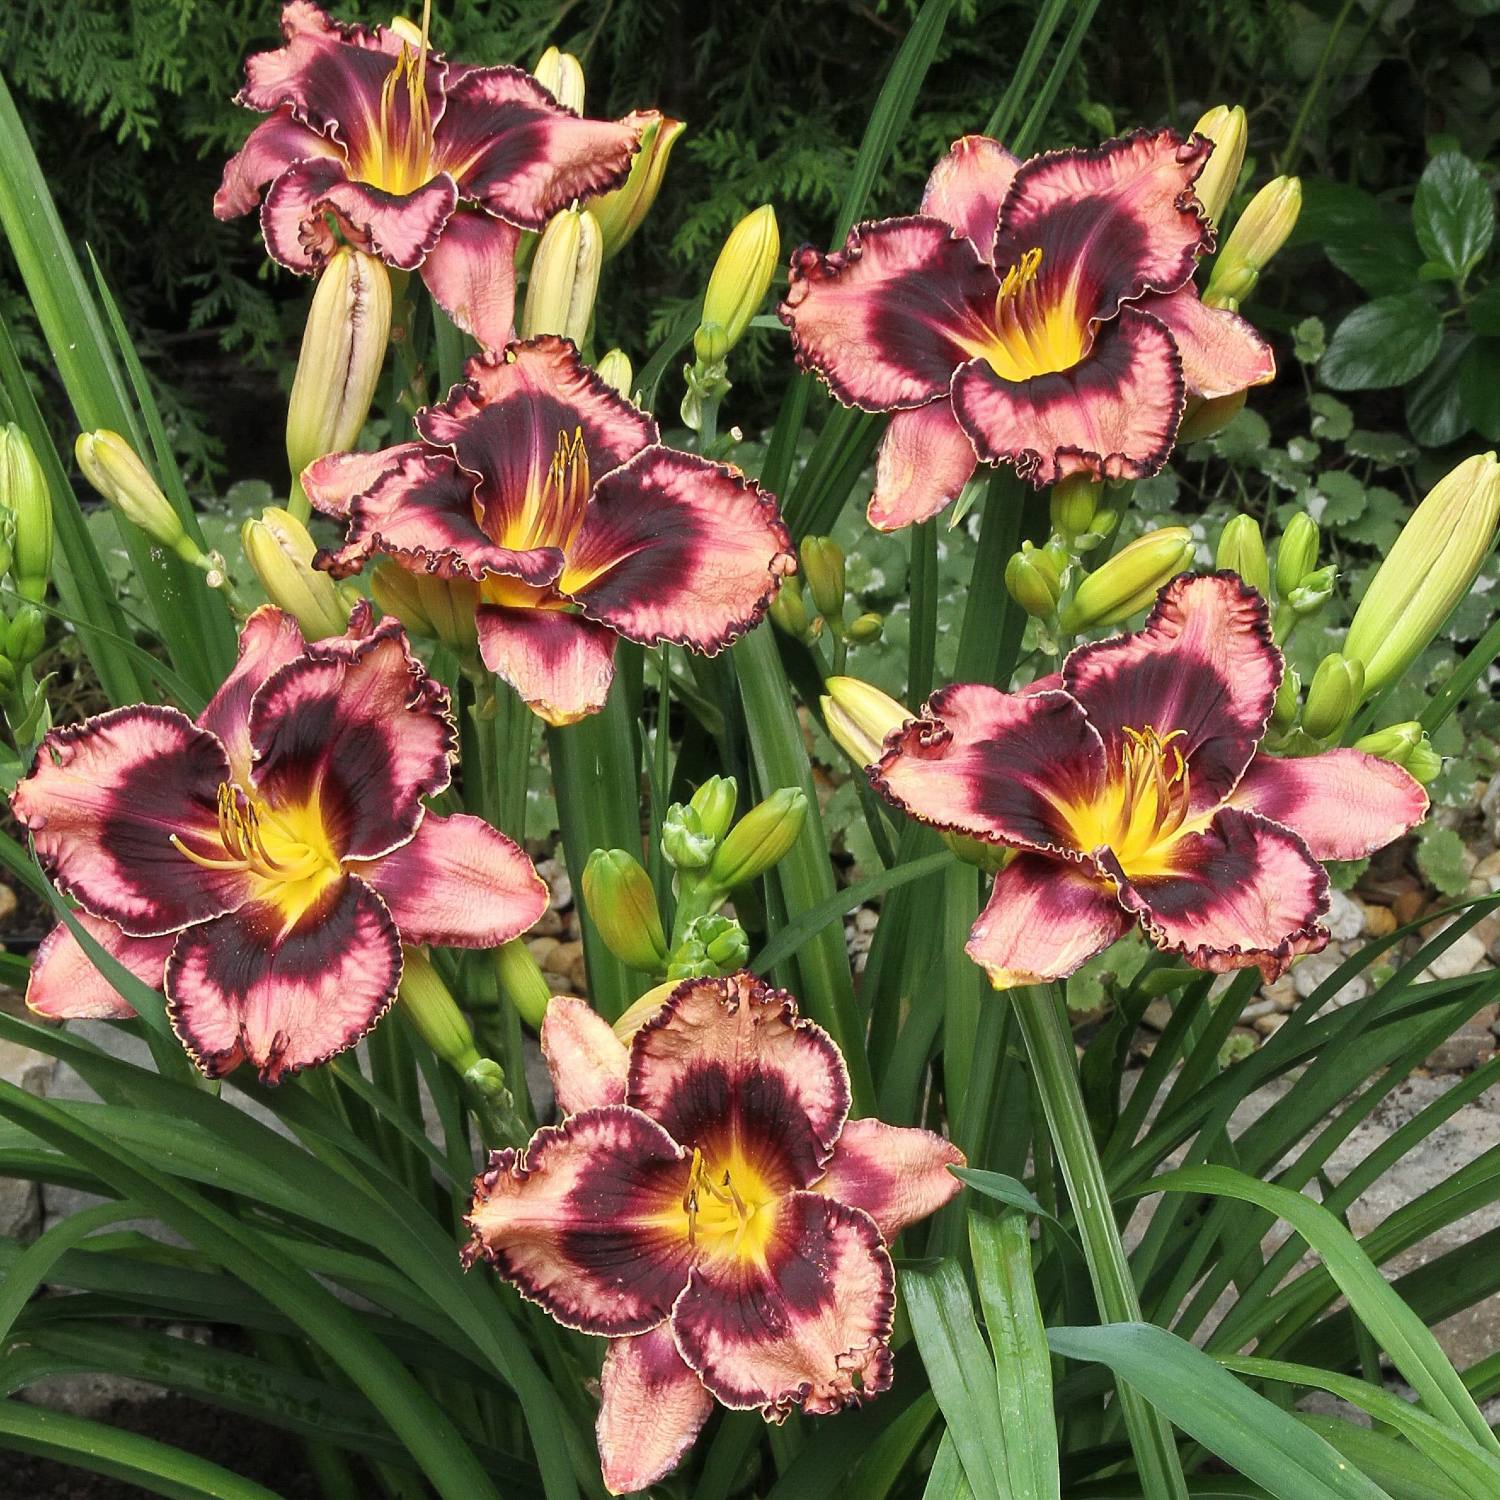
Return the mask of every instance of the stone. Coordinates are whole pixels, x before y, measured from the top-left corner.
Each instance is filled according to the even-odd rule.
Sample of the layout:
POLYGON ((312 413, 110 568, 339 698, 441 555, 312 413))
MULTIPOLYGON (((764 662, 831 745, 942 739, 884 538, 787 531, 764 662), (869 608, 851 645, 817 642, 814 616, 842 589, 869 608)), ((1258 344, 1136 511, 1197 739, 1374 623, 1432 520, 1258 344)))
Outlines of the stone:
POLYGON ((1486 829, 1493 844, 1500 845, 1500 773, 1491 778, 1480 800, 1480 808, 1485 820, 1486 829))
POLYGON ((1468 1071, 1489 1060, 1496 1050, 1496 1037, 1489 1028, 1470 1021, 1440 1044, 1427 1059, 1427 1067, 1437 1071, 1468 1071))
POLYGON ((1287 1022, 1287 1016, 1279 1013, 1272 1013, 1256 1017, 1252 1025, 1256 1032, 1263 1038, 1267 1038, 1275 1034, 1287 1022))
MULTIPOLYGON (((42 1225, 42 1201, 39 1185, 32 1180, 0 1177, 0 1234, 15 1241, 26 1242, 35 1237, 42 1225)), ((45 1096, 52 1084, 57 1070, 56 1060, 36 1050, 8 1041, 0 1041, 0 1078, 37 1096, 45 1096)))
POLYGON ((1159 997, 1148 1004, 1142 1017, 1143 1026, 1158 1032, 1164 1031, 1172 1018, 1173 1010, 1170 1002, 1159 997))
MULTIPOLYGON (((1298 960, 1290 973, 1297 996, 1306 999, 1344 962, 1344 955, 1334 947, 1298 960)), ((1354 1003, 1368 995, 1370 986, 1368 978, 1361 973, 1349 981, 1337 992, 1330 1003, 1335 1008, 1354 1003)))
POLYGON ((879 921, 879 913, 875 909, 867 907, 861 907, 854 914, 854 927, 862 933, 873 933, 879 921))
POLYGON ((1348 942, 1358 938, 1364 929, 1364 914, 1360 903, 1341 890, 1330 890, 1330 908, 1323 922, 1335 942, 1348 942))
POLYGON ((1418 888, 1401 891, 1395 898, 1392 904, 1392 909, 1398 925, 1405 925, 1418 917, 1427 905, 1426 893, 1418 888))
POLYGON ((1265 998, 1271 1001, 1276 1011, 1285 1013, 1294 1010, 1298 996, 1294 983, 1289 975, 1284 975, 1273 983, 1265 986, 1262 991, 1265 998))
POLYGON ((545 967, 551 956, 561 945, 557 938, 548 936, 529 939, 526 944, 528 951, 540 967, 545 967))
POLYGON ((565 926, 565 918, 561 913, 549 906, 529 931, 533 937, 558 937, 563 933, 565 926))
MULTIPOLYGON (((1475 930, 1470 930, 1456 940, 1427 967, 1425 975, 1437 979, 1452 979, 1465 977, 1488 965, 1486 942, 1475 930)), ((1451 924, 1452 918, 1423 930, 1423 939, 1429 941, 1443 932, 1451 924)))
POLYGON ((15 891, 8 885, 0 883, 0 923, 9 920, 16 912, 18 905, 18 901, 15 891))
POLYGON ((1398 925, 1395 913, 1387 906, 1367 902, 1364 906, 1364 935, 1373 938, 1379 938, 1387 936, 1395 931, 1398 925))
POLYGON ((570 977, 547 970, 542 970, 542 977, 552 995, 571 995, 573 991, 570 977))
POLYGON ((1486 881, 1491 891, 1500 890, 1500 848, 1481 858, 1471 873, 1471 878, 1486 881))

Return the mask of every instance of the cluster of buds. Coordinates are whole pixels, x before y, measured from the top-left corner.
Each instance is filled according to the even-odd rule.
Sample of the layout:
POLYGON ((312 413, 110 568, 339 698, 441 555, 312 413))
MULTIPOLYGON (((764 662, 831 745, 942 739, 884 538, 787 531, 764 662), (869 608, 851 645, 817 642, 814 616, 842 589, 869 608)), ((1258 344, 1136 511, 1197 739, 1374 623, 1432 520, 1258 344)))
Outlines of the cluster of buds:
MULTIPOLYGON (((1060 573, 1053 608, 1058 630, 1065 636, 1117 624, 1151 605, 1160 589, 1177 574, 1192 566, 1196 547, 1191 534, 1185 527, 1154 528, 1134 540, 1078 582, 1069 599, 1066 594, 1067 577, 1060 573)), ((1058 559, 1054 543, 1048 547, 1018 554, 1012 560, 1018 583, 1025 572, 1040 572, 1058 559), (1030 563, 1029 570, 1016 565, 1019 557, 1030 563)), ((1016 595, 1023 608, 1028 608, 1027 598, 1016 595)), ((1007 582, 1011 583, 1011 569, 1007 569, 1007 582)))
POLYGON ((1318 565, 1321 537, 1319 527, 1306 512, 1299 512, 1290 519, 1278 544, 1273 579, 1277 603, 1273 615, 1273 635, 1277 645, 1284 645, 1299 624, 1319 612, 1332 596, 1339 575, 1332 564, 1318 565))
POLYGON ((784 858, 796 842, 806 818, 807 798, 799 788, 775 792, 735 822, 737 789, 733 778, 714 776, 702 784, 688 803, 671 805, 664 820, 661 841, 663 854, 674 870, 675 911, 669 938, 650 876, 637 858, 623 849, 595 850, 585 867, 582 883, 583 900, 604 943, 624 965, 639 972, 672 980, 727 974, 745 966, 749 952, 748 938, 738 920, 720 912, 731 892, 752 882, 784 858))
POLYGON ((44 682, 37 681, 32 667, 45 645, 45 620, 40 608, 49 584, 53 547, 53 519, 48 481, 22 428, 11 422, 0 430, 0 575, 8 573, 18 601, 0 624, 0 699, 14 746, 26 757, 50 726, 44 682))
POLYGON ((1353 748, 1389 761, 1406 769, 1413 777, 1424 785, 1436 778, 1442 768, 1442 758, 1434 748, 1428 735, 1418 721, 1404 721, 1366 735, 1354 741, 1353 748))
POLYGON ((869 644, 879 639, 883 630, 883 618, 876 612, 860 612, 846 619, 847 600, 845 554, 831 536, 808 536, 799 547, 800 573, 786 577, 769 609, 773 623, 786 634, 810 646, 827 628, 834 642, 835 671, 840 671, 850 645, 869 644))
POLYGON ((392 562, 380 562, 371 575, 371 596, 381 611, 399 619, 408 633, 452 649, 463 664, 479 673, 475 617, 479 601, 478 584, 462 578, 444 579, 425 573, 414 573, 392 562))

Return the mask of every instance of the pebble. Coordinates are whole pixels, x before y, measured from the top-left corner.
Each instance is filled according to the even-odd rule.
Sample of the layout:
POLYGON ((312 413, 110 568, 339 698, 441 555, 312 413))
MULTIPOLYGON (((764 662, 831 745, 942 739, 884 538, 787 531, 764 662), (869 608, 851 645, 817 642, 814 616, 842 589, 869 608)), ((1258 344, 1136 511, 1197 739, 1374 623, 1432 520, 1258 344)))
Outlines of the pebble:
POLYGON ((553 995, 570 995, 574 993, 571 981, 567 976, 543 969, 542 976, 549 989, 549 993, 553 995))
MULTIPOLYGON (((1292 968, 1292 983, 1298 996, 1306 999, 1344 962, 1345 955, 1334 946, 1300 960, 1292 968)), ((1361 973, 1349 981, 1335 994, 1330 1003, 1334 1007, 1346 1006, 1364 998, 1369 992, 1369 979, 1361 973)))
MULTIPOLYGON (((1476 930, 1472 929, 1457 939, 1424 970, 1424 976, 1441 980, 1465 977, 1488 965, 1486 943, 1476 930)), ((1451 924, 1452 918, 1423 930, 1423 940, 1430 940, 1445 930, 1451 924)))
POLYGON ((534 938, 557 937, 564 931, 564 920, 561 913, 549 906, 530 930, 534 938))
POLYGON ((860 907, 854 914, 853 920, 856 930, 862 933, 873 933, 879 921, 879 914, 875 909, 868 907, 860 907))
POLYGON ((1500 846, 1500 773, 1491 779, 1480 800, 1480 809, 1485 819, 1486 826, 1491 842, 1500 846))
POLYGON ((13 889, 9 885, 0 884, 0 922, 4 922, 15 914, 18 904, 18 899, 13 889))
POLYGON ((1418 887, 1403 891, 1397 895, 1392 905, 1392 909, 1398 925, 1404 925, 1414 920, 1427 905, 1426 893, 1418 887))
POLYGON ((1500 850, 1495 850, 1480 859, 1471 872, 1471 879, 1484 881, 1492 892, 1500 889, 1500 850))
POLYGON ((1336 889, 1330 891, 1330 908, 1323 921, 1334 942, 1348 942, 1358 938, 1366 925, 1361 903, 1344 892, 1336 889))
POLYGON ((1396 916, 1390 907, 1372 903, 1364 905, 1364 934, 1372 938, 1382 938, 1394 932, 1398 925, 1396 916))
POLYGON ((1268 1038, 1276 1033, 1287 1022, 1287 1016, 1279 1013, 1257 1016, 1253 1022, 1254 1030, 1263 1038, 1268 1038))
POLYGON ((550 907, 558 912, 572 904, 573 894, 570 877, 560 860, 553 858, 540 861, 536 867, 538 874, 550 889, 550 907))
POLYGON ((1163 998, 1158 998, 1148 1004, 1142 1017, 1143 1024, 1150 1029, 1159 1032, 1164 1031, 1172 1019, 1173 1009, 1171 1003, 1163 998))
POLYGON ((551 956, 561 945, 557 938, 548 936, 533 938, 527 941, 527 949, 539 966, 545 968, 551 956))
POLYGON ((1470 1021, 1440 1044, 1427 1059, 1427 1066, 1436 1070, 1467 1071, 1487 1061, 1496 1050, 1496 1037, 1489 1027, 1470 1021))

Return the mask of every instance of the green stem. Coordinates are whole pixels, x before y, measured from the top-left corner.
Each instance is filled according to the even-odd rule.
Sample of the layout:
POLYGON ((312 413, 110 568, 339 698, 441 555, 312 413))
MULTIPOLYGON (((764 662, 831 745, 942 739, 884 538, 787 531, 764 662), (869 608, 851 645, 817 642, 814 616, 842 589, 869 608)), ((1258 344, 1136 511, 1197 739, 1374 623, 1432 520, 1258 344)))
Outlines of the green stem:
MULTIPOLYGON (((1078 1075, 1075 1049, 1060 988, 1029 987, 1012 991, 1012 999, 1056 1154, 1074 1211, 1101 1315, 1109 1324, 1140 1321, 1140 1306, 1087 1115, 1078 1075)), ((1120 1406, 1136 1461, 1143 1493, 1157 1500, 1188 1500, 1185 1480, 1169 1424, 1137 1392, 1122 1382, 1118 1388, 1120 1406)))
POLYGON ((1295 164, 1299 151, 1302 137, 1314 106, 1321 92, 1334 51, 1343 28, 1354 6, 1355 0, 1345 0, 1331 27, 1324 47, 1313 76, 1304 95, 1284 150, 1278 164, 1278 171, 1285 173, 1295 164))

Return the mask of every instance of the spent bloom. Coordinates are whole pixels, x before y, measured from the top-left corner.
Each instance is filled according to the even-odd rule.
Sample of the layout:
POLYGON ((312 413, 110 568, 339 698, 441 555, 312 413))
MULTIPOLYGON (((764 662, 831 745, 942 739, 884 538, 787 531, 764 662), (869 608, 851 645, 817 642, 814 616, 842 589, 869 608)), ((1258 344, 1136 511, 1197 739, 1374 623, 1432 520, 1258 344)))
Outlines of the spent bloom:
POLYGON ((1172 449, 1186 397, 1218 397, 1270 380, 1275 372, 1271 349, 1239 315, 1203 306, 1192 280, 1198 258, 1215 240, 1193 188, 1214 150, 1210 140, 1165 129, 1107 141, 1097 149, 1050 152, 1021 162, 990 137, 963 137, 934 168, 917 215, 857 225, 842 250, 826 256, 807 246, 795 253, 781 319, 790 327, 799 363, 820 375, 844 405, 895 414, 880 448, 869 518, 876 527, 893 530, 933 516, 961 492, 979 462, 1010 465, 1039 487, 1078 474, 1118 480, 1156 473, 1172 449))
POLYGON ((616 635, 649 644, 665 640, 711 655, 758 621, 794 559, 773 498, 735 469, 661 445, 656 423, 586 368, 571 342, 548 334, 470 359, 465 382, 415 417, 419 439, 376 453, 331 454, 304 471, 303 483, 313 506, 348 523, 345 544, 321 560, 338 577, 358 571, 371 557, 389 556, 407 570, 478 585, 476 623, 482 660, 548 722, 566 724, 602 707, 612 679, 616 635))
MULTIPOLYGON (((518 846, 474 815, 434 815, 422 800, 446 789, 457 746, 446 692, 411 655, 395 621, 374 626, 364 605, 342 637, 309 644, 292 618, 272 606, 256 611, 241 632, 239 662, 196 722, 170 706, 123 707, 48 734, 11 804, 48 876, 80 904, 83 929, 138 978, 165 993, 170 1021, 199 1068, 212 1077, 250 1061, 266 1082, 328 1059, 367 1033, 394 999, 402 972, 402 943, 491 948, 525 932, 546 907, 546 889, 518 846)), ((95 969, 65 924, 57 926, 39 948, 26 998, 34 1010, 51 1017, 125 1017, 134 1013, 95 969)))
POLYGON ((847 1118, 850 1096, 844 1060, 826 1031, 799 1016, 792 997, 743 972, 663 987, 621 1019, 617 1033, 580 1001, 560 996, 550 1004, 541 1035, 564 1119, 538 1132, 523 1151, 498 1151, 475 1184, 466 1263, 482 1256, 564 1326, 612 1339, 604 1362, 598 1440, 605 1484, 616 1494, 641 1490, 675 1468, 717 1402, 780 1422, 795 1408, 817 1415, 836 1411, 889 1388, 895 1285, 888 1244, 904 1226, 934 1212, 959 1189, 948 1167, 964 1164, 958 1148, 928 1131, 847 1118))
POLYGON ((1142 631, 1075 648, 1058 674, 1011 695, 978 684, 958 684, 935 693, 921 718, 890 739, 870 775, 877 790, 921 821, 1001 847, 1010 852, 967 947, 998 989, 1065 976, 1138 924, 1156 946, 1214 972, 1255 965, 1273 979, 1300 953, 1316 951, 1327 942, 1328 878, 1319 861, 1361 859, 1405 833, 1425 815, 1428 798, 1406 770, 1357 750, 1340 748, 1294 759, 1259 752, 1284 668, 1271 639, 1267 602, 1232 573, 1180 577, 1165 588, 1142 631))
POLYGON ((511 335, 515 293, 514 257, 522 230, 540 231, 554 212, 624 184, 640 139, 641 117, 612 122, 583 119, 522 69, 451 64, 428 47, 424 30, 338 23, 309 0, 289 0, 282 12, 283 47, 249 57, 238 103, 268 115, 226 166, 213 211, 223 220, 249 213, 264 196, 260 216, 267 250, 278 263, 304 275, 319 272, 339 245, 332 224, 347 242, 404 271, 418 271, 433 296, 460 326, 491 348, 511 335))

